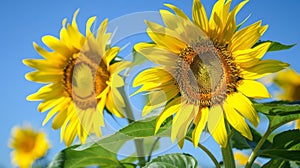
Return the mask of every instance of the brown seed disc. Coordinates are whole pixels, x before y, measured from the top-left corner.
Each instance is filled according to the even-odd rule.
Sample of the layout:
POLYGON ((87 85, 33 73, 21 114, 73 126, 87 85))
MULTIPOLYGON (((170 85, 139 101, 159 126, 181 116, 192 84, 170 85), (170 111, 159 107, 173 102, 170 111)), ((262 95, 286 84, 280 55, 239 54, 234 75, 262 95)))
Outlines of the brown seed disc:
POLYGON ((228 94, 235 92, 236 85, 239 79, 239 71, 237 67, 231 54, 227 51, 227 47, 214 44, 209 40, 200 40, 189 46, 188 46, 181 51, 178 58, 177 63, 176 73, 175 77, 181 91, 181 95, 185 98, 187 102, 193 104, 197 105, 201 107, 209 107, 215 104, 219 104, 223 102, 226 98, 228 94))

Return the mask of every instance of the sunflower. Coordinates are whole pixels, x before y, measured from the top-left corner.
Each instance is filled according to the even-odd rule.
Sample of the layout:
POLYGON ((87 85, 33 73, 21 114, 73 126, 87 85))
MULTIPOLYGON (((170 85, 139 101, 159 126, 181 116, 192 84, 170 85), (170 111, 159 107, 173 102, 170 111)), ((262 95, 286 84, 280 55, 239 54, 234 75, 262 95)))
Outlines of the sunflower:
POLYGON ((187 17, 185 13, 175 6, 168 4, 165 5, 174 11, 174 13, 167 10, 161 10, 160 13, 165 26, 160 25, 154 22, 146 21, 148 27, 147 32, 154 43, 140 43, 135 46, 135 50, 145 56, 150 60, 159 65, 152 68, 148 68, 137 75, 132 83, 134 87, 142 86, 134 93, 147 92, 152 101, 160 98, 159 97, 165 96, 164 102, 150 101, 146 104, 143 110, 143 115, 145 115, 154 109, 160 107, 165 106, 163 110, 157 119, 155 131, 157 132, 161 125, 168 117, 173 116, 171 136, 173 142, 176 138, 181 147, 183 144, 183 139, 187 132, 188 128, 194 124, 194 128, 192 135, 194 145, 197 146, 202 130, 207 129, 219 145, 223 147, 227 145, 227 130, 229 127, 228 123, 235 129, 248 139, 252 140, 252 135, 245 118, 256 127, 259 123, 259 117, 252 104, 249 98, 267 98, 271 96, 265 86, 256 80, 264 76, 286 68, 288 64, 275 60, 260 60, 267 51, 271 43, 267 42, 257 45, 255 45, 267 29, 267 25, 263 26, 261 20, 249 26, 239 29, 235 19, 237 14, 240 10, 248 1, 243 1, 230 11, 231 0, 220 0, 215 3, 209 21, 203 6, 199 0, 194 0, 192 11, 192 21, 187 17))
MULTIPOLYGON (((300 100, 300 76, 297 72, 292 69, 288 69, 284 71, 282 71, 277 73, 274 79, 273 79, 275 84, 279 86, 282 90, 282 92, 275 96, 282 100, 295 101, 300 100)), ((294 126, 298 129, 300 129, 300 119, 299 119, 297 120, 296 121, 296 126, 294 126)))
POLYGON ((243 153, 241 152, 235 152, 234 154, 234 158, 237 163, 235 163, 239 166, 245 166, 247 162, 249 157, 243 153))
POLYGON ((117 47, 109 47, 108 42, 111 34, 106 33, 108 19, 104 20, 99 27, 96 35, 91 32, 91 28, 96 18, 94 17, 89 18, 86 24, 86 36, 80 33, 76 21, 78 10, 74 13, 73 19, 71 24, 66 24, 66 18, 62 23, 62 28, 60 32, 60 39, 48 35, 43 37, 42 40, 52 51, 45 50, 35 43, 33 44, 36 51, 45 59, 28 59, 23 61, 26 65, 36 69, 36 71, 26 74, 26 79, 31 81, 48 84, 26 98, 31 101, 42 101, 37 108, 41 112, 49 111, 43 122, 43 125, 47 123, 49 119, 55 116, 52 123, 52 128, 55 129, 61 128, 61 138, 68 147, 77 135, 82 143, 85 143, 88 134, 93 133, 100 137, 102 133, 100 127, 104 125, 103 112, 105 107, 113 114, 119 117, 124 117, 122 110, 124 103, 117 88, 124 84, 122 78, 117 74, 121 69, 123 63, 119 62, 113 61, 121 48, 117 47))
POLYGON ((10 143, 10 147, 13 149, 12 156, 12 160, 14 164, 19 166, 21 168, 30 168, 34 161, 46 155, 47 152, 50 147, 50 145, 44 132, 38 131, 33 130, 30 126, 27 126, 23 128, 17 127, 13 128, 12 134, 12 138, 10 143))

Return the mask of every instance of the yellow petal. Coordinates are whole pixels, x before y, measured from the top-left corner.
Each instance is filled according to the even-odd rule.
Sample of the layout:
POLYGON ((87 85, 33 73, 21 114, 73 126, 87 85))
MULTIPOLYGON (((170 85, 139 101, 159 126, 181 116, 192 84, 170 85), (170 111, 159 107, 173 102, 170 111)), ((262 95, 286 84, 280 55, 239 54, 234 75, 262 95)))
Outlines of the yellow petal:
POLYGON ((198 112, 198 108, 191 104, 187 104, 186 103, 182 104, 179 110, 178 112, 177 110, 175 117, 173 118, 172 125, 171 138, 172 142, 174 142, 176 138, 178 138, 177 139, 181 148, 183 144, 183 140, 188 127, 191 123, 191 122, 194 117, 196 112, 198 112))
POLYGON ((245 79, 252 79, 250 80, 261 78, 265 76, 281 70, 288 67, 289 65, 289 64, 276 60, 262 60, 254 66, 250 68, 244 69, 241 73, 242 77, 245 79))
POLYGON ((203 108, 197 113, 200 113, 200 118, 198 122, 194 124, 196 125, 196 126, 193 132, 193 143, 196 148, 200 139, 201 134, 203 130, 206 125, 208 117, 208 115, 209 111, 207 107, 204 108, 203 108))
POLYGON ((91 31, 91 27, 92 25, 95 21, 96 17, 95 16, 90 18, 89 18, 86 24, 86 37, 93 36, 93 33, 91 31))
POLYGON ((52 124, 52 128, 56 130, 56 129, 60 128, 65 121, 67 117, 67 108, 63 110, 60 110, 58 114, 57 114, 53 120, 52 124))
POLYGON ((177 138, 179 147, 182 148, 184 144, 185 137, 191 123, 192 123, 193 117, 194 116, 193 112, 192 112, 187 120, 183 123, 178 131, 176 138, 177 138))
POLYGON ((179 18, 175 15, 169 11, 167 10, 160 10, 160 14, 164 23, 166 26, 166 27, 179 33, 179 32, 184 31, 183 25, 182 24, 179 20, 181 19, 179 18))
POLYGON ((60 84, 56 84, 50 83, 52 84, 49 84, 40 88, 37 92, 30 95, 26 98, 26 99, 30 101, 44 100, 57 99, 55 98, 60 97, 59 95, 63 94, 63 89, 61 85, 60 84))
POLYGON ((63 77, 63 72, 48 72, 38 71, 34 71, 36 72, 31 72, 26 74, 25 77, 26 79, 31 81, 43 83, 56 82, 60 82, 63 77))
POLYGON ((156 134, 160 127, 163 122, 169 117, 175 113, 180 109, 181 97, 177 97, 167 104, 164 110, 157 118, 156 124, 155 127, 155 134, 156 134))
POLYGON ((200 0, 194 0, 193 5, 192 12, 193 10, 192 15, 193 19, 198 26, 200 26, 203 31, 208 32, 208 22, 207 15, 205 9, 200 0))
POLYGON ((144 116, 151 112, 153 110, 163 106, 164 105, 168 102, 167 98, 164 92, 165 91, 152 91, 154 92, 150 92, 147 97, 148 99, 145 101, 147 102, 143 109, 142 114, 142 116, 144 116))
POLYGON ((226 102, 229 104, 235 109, 243 116, 249 120, 255 127, 257 127, 259 122, 259 117, 257 113, 253 107, 252 102, 246 97, 240 93, 235 93, 227 96, 226 102))
POLYGON ((147 91, 160 88, 167 86, 169 86, 176 89, 177 87, 175 84, 174 78, 166 71, 160 68, 152 68, 144 71, 139 74, 138 75, 134 80, 133 83, 133 87, 137 87, 138 86, 143 85, 142 87, 138 89, 135 93, 131 94, 131 96, 144 91, 147 91), (159 74, 161 75, 156 75, 159 74))
POLYGON ((223 107, 225 113, 226 119, 233 128, 239 132, 244 136, 250 140, 252 141, 252 135, 250 130, 245 120, 231 105, 226 102, 224 102, 223 107))
POLYGON ((52 99, 48 100, 43 102, 39 104, 38 109, 40 112, 44 112, 53 107, 54 106, 55 106, 60 103, 64 101, 65 99, 65 97, 58 97, 60 98, 52 99))
POLYGON ((270 42, 266 42, 266 43, 261 44, 255 47, 250 49, 240 50, 233 52, 232 54, 235 58, 235 62, 237 62, 239 66, 243 67, 244 68, 249 68, 256 65, 265 54, 269 48, 270 44, 271 44, 270 42))
POLYGON ((124 116, 123 112, 122 114, 122 105, 123 105, 124 106, 124 101, 120 99, 122 99, 123 98, 114 93, 113 95, 111 90, 108 94, 108 96, 106 102, 106 107, 110 112, 118 117, 123 118, 124 116), (118 104, 116 104, 118 102, 122 102, 123 104, 118 104), (116 101, 115 99, 118 99, 116 103, 116 101), (121 105, 120 107, 119 105, 120 105, 121 105))
POLYGON ((75 52, 73 53, 77 52, 82 49, 82 47, 85 43, 86 42, 86 38, 80 33, 78 29, 75 28, 70 25, 68 25, 67 28, 67 33, 71 42, 69 43, 71 44, 73 48, 78 49, 72 52, 75 52))
POLYGON ((163 4, 166 6, 172 9, 176 14, 177 15, 185 19, 189 20, 189 19, 184 12, 175 6, 170 4, 163 4))
POLYGON ((235 33, 229 45, 229 49, 233 52, 238 50, 249 49, 258 41, 265 30, 266 30, 267 26, 261 26, 261 21, 259 21, 249 26, 242 29, 235 33))
POLYGON ((120 50, 120 48, 118 47, 114 47, 112 48, 111 48, 105 53, 104 58, 105 58, 104 60, 106 61, 106 65, 108 68, 112 60, 116 57, 120 50))
POLYGON ((106 49, 107 42, 110 37, 110 35, 106 34, 107 27, 108 21, 108 19, 105 19, 100 25, 98 29, 97 34, 96 40, 98 43, 100 47, 99 46, 100 55, 102 55, 103 57, 103 55, 106 50, 105 47, 106 49))
POLYGON ((69 101, 69 98, 64 98, 66 99, 62 99, 62 101, 57 104, 49 111, 47 115, 43 121, 42 125, 44 126, 56 113, 60 111, 64 111, 69 103, 70 99, 69 101))
POLYGON ((169 35, 163 34, 165 33, 158 32, 154 32, 150 29, 148 27, 147 32, 150 37, 157 45, 168 49, 174 53, 177 54, 179 54, 181 50, 187 46, 185 43, 178 39, 169 35))
POLYGON ((110 82, 111 80, 111 85, 109 86, 116 88, 124 86, 124 82, 122 77, 116 74, 112 74, 111 77, 110 82))
POLYGON ((72 120, 71 120, 66 128, 65 134, 64 135, 64 139, 66 146, 70 146, 74 140, 77 132, 77 129, 76 129, 78 125, 79 124, 80 124, 78 119, 76 118, 78 117, 73 117, 72 120))
POLYGON ((211 134, 217 143, 222 147, 226 147, 227 141, 227 133, 224 120, 224 116, 222 108, 219 106, 212 106, 209 111, 207 125, 208 123, 208 129, 211 134))
POLYGON ((99 126, 103 126, 105 125, 104 122, 104 115, 103 117, 104 109, 107 97, 106 99, 106 97, 102 97, 97 106, 97 113, 101 114, 98 116, 100 117, 98 121, 99 123, 98 128, 99 126))
POLYGON ((55 37, 53 36, 47 35, 42 37, 42 41, 50 48, 54 51, 55 51, 61 54, 67 58, 65 60, 71 56, 73 52, 71 51, 70 50, 64 43, 55 37))
POLYGON ((156 47, 155 44, 143 43, 139 43, 134 46, 135 50, 140 53, 146 57, 151 61, 157 64, 170 66, 175 65, 175 60, 178 59, 178 56, 172 52, 167 49, 156 47))
POLYGON ((215 3, 211 13, 210 19, 209 21, 210 35, 211 38, 216 38, 221 39, 217 37, 219 36, 217 35, 222 35, 222 34, 225 24, 229 10, 230 5, 231 1, 227 1, 225 5, 225 0, 220 0, 215 3))
POLYGON ((71 102, 68 107, 67 110, 67 118, 66 118, 64 123, 62 124, 60 134, 60 141, 62 141, 65 137, 66 128, 71 119, 75 116, 73 115, 77 115, 75 111, 74 103, 71 102))
POLYGON ((255 98, 270 98, 271 96, 268 91, 266 87, 262 84, 259 82, 251 80, 242 80, 239 84, 237 88, 238 91, 242 93, 248 97, 255 98))
POLYGON ((244 1, 240 3, 230 12, 227 20, 226 25, 224 29, 224 34, 223 32, 224 38, 223 36, 224 41, 230 41, 231 37, 232 37, 236 30, 236 16, 237 14, 241 9, 249 0, 244 0, 244 1))
POLYGON ((24 61, 22 62, 26 65, 41 71, 52 72, 57 72, 62 70, 62 67, 58 66, 60 65, 55 63, 56 62, 51 62, 47 60, 41 59, 27 59, 23 60, 24 61))
POLYGON ((72 22, 72 27, 74 27, 77 31, 78 29, 78 28, 76 20, 78 13, 79 13, 79 9, 78 9, 74 12, 72 22))

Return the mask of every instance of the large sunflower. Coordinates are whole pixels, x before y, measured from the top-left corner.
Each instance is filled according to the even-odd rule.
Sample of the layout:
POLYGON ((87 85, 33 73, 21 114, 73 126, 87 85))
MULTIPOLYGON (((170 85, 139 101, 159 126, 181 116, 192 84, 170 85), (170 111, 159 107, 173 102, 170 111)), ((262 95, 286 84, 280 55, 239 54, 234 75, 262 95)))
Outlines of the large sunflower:
POLYGON ((50 147, 50 145, 44 132, 38 131, 33 130, 30 126, 27 126, 23 128, 18 127, 14 127, 13 131, 12 132, 12 138, 10 141, 10 147, 13 149, 12 154, 12 160, 14 164, 19 166, 21 168, 30 168, 34 162, 36 160, 46 155, 48 150, 50 147))
POLYGON ((156 108, 166 104, 165 108, 158 117, 156 125, 156 132, 166 118, 174 115, 172 126, 171 138, 173 141, 177 138, 180 146, 183 146, 183 139, 189 127, 193 123, 195 127, 192 134, 194 145, 197 145, 202 131, 207 126, 208 130, 216 141, 224 148, 227 143, 227 123, 247 138, 251 140, 252 136, 245 119, 246 118, 256 127, 259 122, 259 117, 252 104, 249 98, 267 98, 271 96, 265 86, 255 80, 257 79, 285 68, 289 64, 274 60, 260 60, 267 51, 270 45, 269 42, 255 45, 266 30, 267 26, 262 26, 260 21, 239 30, 235 20, 236 15, 239 11, 248 1, 244 1, 239 4, 230 11, 231 0, 220 0, 215 3, 209 21, 203 6, 199 0, 194 0, 192 12, 193 19, 192 21, 178 8, 167 3, 166 6, 172 9, 175 14, 165 10, 160 11, 165 27, 147 20, 148 29, 146 31, 155 44, 147 43, 140 43, 135 46, 136 50, 147 57, 147 58, 160 66, 144 70, 134 79, 133 86, 136 87, 142 85, 136 93, 148 91, 150 100, 142 111, 144 115, 156 108), (155 101, 163 96, 167 97, 164 102, 155 101))
POLYGON ((43 122, 43 126, 46 123, 55 115, 52 124, 53 129, 61 128, 61 137, 65 142, 68 147, 77 135, 82 143, 85 143, 88 133, 94 133, 98 136, 101 136, 100 126, 104 126, 103 111, 105 107, 113 114, 119 117, 123 117, 123 114, 119 108, 125 105, 117 88, 123 85, 122 79, 118 74, 121 62, 111 64, 119 51, 119 47, 110 48, 107 43, 110 38, 110 34, 106 33, 107 19, 102 22, 95 36, 91 31, 91 25, 95 22, 95 17, 91 17, 87 22, 86 27, 86 36, 80 33, 76 21, 78 10, 75 13, 71 24, 66 24, 65 18, 62 23, 63 26, 60 32, 60 39, 48 35, 43 37, 42 40, 52 51, 48 51, 42 48, 35 43, 34 46, 37 51, 45 59, 32 59, 24 60, 24 64, 38 70, 26 74, 26 79, 36 82, 48 84, 35 93, 27 97, 28 100, 37 101, 44 101, 39 104, 38 109, 41 112, 49 111, 43 122))

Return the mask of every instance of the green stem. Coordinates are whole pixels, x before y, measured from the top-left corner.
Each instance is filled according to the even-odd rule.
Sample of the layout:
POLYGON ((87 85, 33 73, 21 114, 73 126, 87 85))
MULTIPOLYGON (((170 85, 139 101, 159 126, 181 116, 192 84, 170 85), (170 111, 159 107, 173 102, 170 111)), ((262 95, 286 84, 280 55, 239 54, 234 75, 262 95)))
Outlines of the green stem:
POLYGON ((150 162, 152 154, 152 153, 154 150, 157 143, 159 142, 160 138, 159 136, 158 138, 156 138, 151 147, 148 157, 147 162, 150 162))
POLYGON ((223 160, 225 168, 235 168, 235 162, 233 154, 232 147, 230 141, 230 139, 228 139, 227 144, 225 148, 221 148, 223 160))
POLYGON ((224 164, 225 168, 234 168, 236 167, 235 162, 235 161, 232 149, 231 143, 230 139, 231 141, 231 135, 232 137, 233 133, 230 129, 230 127, 228 123, 226 122, 225 124, 227 132, 229 132, 229 133, 226 146, 225 148, 221 147, 221 150, 224 164))
MULTIPOLYGON (((143 139, 134 139, 134 141, 136 149, 138 161, 139 161, 138 164, 140 167, 144 166, 146 162, 144 153, 144 146, 143 139)), ((135 121, 134 116, 131 110, 131 105, 129 104, 127 96, 124 93, 124 98, 125 104, 126 108, 125 106, 125 111, 128 122, 131 123, 135 121)))
MULTIPOLYGON (((138 165, 141 167, 143 167, 146 163, 144 151, 144 146, 143 139, 134 139, 138 161, 138 165)), ((124 89, 124 86, 120 88, 119 87, 119 91, 123 98, 125 103, 125 112, 128 122, 131 123, 135 121, 134 114, 133 116, 131 105, 124 89)), ((129 72, 127 69, 123 78, 124 82, 126 81, 126 77, 129 72)))
MULTIPOLYGON (((208 155, 215 165, 216 168, 220 168, 220 166, 217 160, 211 152, 204 146, 199 143, 198 142, 198 147, 201 149, 208 155)), ((189 137, 185 137, 185 139, 191 142, 192 144, 193 142, 193 140, 189 137)))
POLYGON ((271 129, 269 126, 266 132, 262 137, 252 152, 249 158, 248 159, 247 163, 245 167, 246 168, 251 168, 252 165, 256 158, 257 158, 258 154, 259 151, 262 146, 266 140, 269 135, 271 134, 274 129, 271 129))

